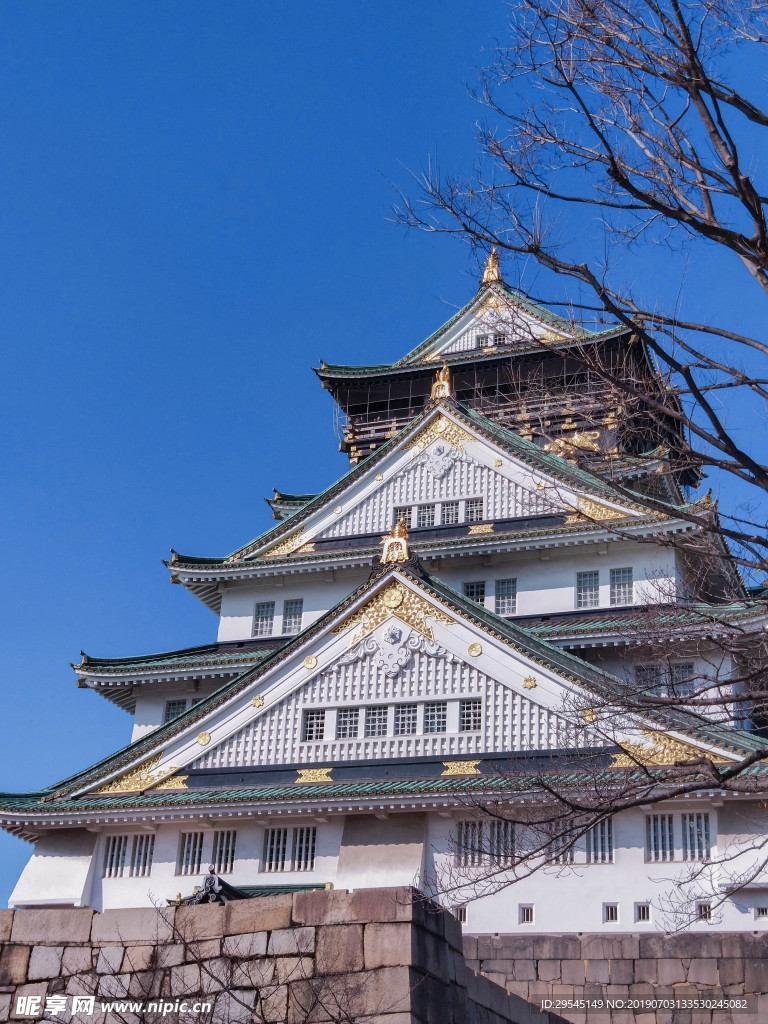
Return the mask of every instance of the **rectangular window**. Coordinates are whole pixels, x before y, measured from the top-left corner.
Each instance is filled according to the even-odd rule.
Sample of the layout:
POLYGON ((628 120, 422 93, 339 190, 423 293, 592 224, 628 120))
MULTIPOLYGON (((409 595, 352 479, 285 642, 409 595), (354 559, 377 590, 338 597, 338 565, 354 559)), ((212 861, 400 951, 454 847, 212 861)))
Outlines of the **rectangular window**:
POLYGON ((679 662, 672 664, 672 671, 671 675, 673 691, 673 695, 679 697, 686 697, 691 695, 695 689, 693 680, 695 675, 694 666, 694 662, 679 662))
POLYGON ((514 822, 502 820, 491 820, 488 824, 488 858, 490 863, 502 866, 510 866, 514 861, 514 822))
POLYGON ((635 681, 640 692, 654 696, 665 696, 666 692, 665 677, 664 672, 661 666, 657 664, 644 664, 635 666, 635 681))
POLYGON ((496 333, 492 335, 492 341, 493 345, 498 346, 505 344, 506 338, 505 334, 496 333))
POLYGON ((489 338, 490 336, 486 333, 476 334, 476 345, 481 348, 488 347, 490 343, 489 338))
POLYGON ((768 919, 768 906, 755 906, 755 915, 756 919, 768 919))
POLYGON ((415 734, 417 730, 417 704, 402 704, 395 706, 394 713, 394 735, 406 735, 415 734))
POLYGON ((480 731, 482 727, 482 700, 478 698, 460 700, 459 727, 461 732, 471 732, 480 731))
POLYGON ((603 904, 603 923, 618 923, 619 919, 619 908, 618 904, 612 903, 603 904))
POLYGON ((610 605, 615 606, 628 605, 633 603, 633 572, 632 568, 610 569, 610 605))
POLYGON ((705 922, 711 922, 712 918, 711 905, 709 902, 697 902, 696 906, 697 916, 697 920, 705 922))
POLYGON ((646 816, 646 861, 674 861, 674 849, 673 816, 669 814, 656 814, 646 816))
POLYGON ((474 581, 463 583, 463 590, 464 596, 481 605, 484 605, 485 595, 485 581, 474 581))
POLYGON ((214 831, 213 842, 212 864, 216 874, 231 873, 234 865, 236 836, 236 830, 214 831))
POLYGON ((451 525, 459 523, 459 504, 456 500, 452 502, 444 502, 441 507, 441 523, 444 525, 451 525))
POLYGON ((613 863, 613 841, 612 818, 606 818, 589 829, 586 833, 586 863, 613 863))
POLYGON ((283 607, 283 611, 282 630, 283 634, 291 634, 300 632, 302 626, 303 608, 303 599, 292 599, 284 602, 283 607))
POLYGON ((682 813, 682 852, 683 860, 694 861, 706 861, 710 859, 711 848, 710 839, 710 825, 708 812, 682 813))
POLYGON ((509 615, 516 614, 517 583, 516 579, 504 579, 495 581, 495 612, 499 615, 509 615))
POLYGON ((262 869, 266 872, 281 872, 285 870, 288 838, 288 828, 269 828, 265 830, 262 869))
POLYGON ((195 875, 200 874, 204 832, 190 832, 188 833, 181 833, 180 838, 176 874, 183 875, 195 875))
POLYGON ((388 707, 384 705, 379 706, 370 706, 365 709, 365 726, 364 733, 365 737, 387 736, 388 707))
POLYGON ((186 700, 168 700, 165 704, 163 723, 168 723, 186 710, 187 702, 186 700))
POLYGON ((484 517, 484 504, 482 498, 475 498, 471 499, 467 499, 465 503, 465 522, 474 522, 481 521, 484 517))
POLYGON ((256 603, 255 608, 253 630, 253 637, 272 635, 273 627, 275 605, 274 601, 256 603))
POLYGON ((550 863, 560 865, 574 864, 574 837, 566 834, 553 837, 549 846, 549 852, 548 859, 550 863))
POLYGON ((520 904, 519 907, 519 923, 523 925, 534 925, 534 905, 520 904))
POLYGON ((336 739, 346 739, 357 738, 359 731, 359 726, 360 708, 338 708, 336 719, 336 739))
POLYGON ((424 505, 418 507, 417 514, 417 527, 430 527, 435 525, 435 505, 424 505))
POLYGON ((455 859, 457 865, 463 867, 472 867, 483 864, 482 831, 482 822, 469 820, 457 822, 457 837, 455 859))
POLYGON ((649 903, 637 903, 635 906, 635 921, 648 923, 651 919, 651 908, 649 903))
POLYGON ((155 840, 154 834, 145 833, 134 836, 131 860, 131 867, 130 872, 132 877, 146 877, 150 875, 151 871, 155 840))
POLYGON ((452 912, 457 922, 461 924, 466 924, 467 920, 467 910, 466 905, 461 905, 453 908, 452 912))
POLYGON ((314 869, 316 840, 316 827, 298 827, 293 829, 293 843, 292 870, 299 871, 310 871, 314 869))
POLYGON ((102 871, 102 877, 110 878, 115 877, 122 877, 124 873, 129 839, 128 835, 115 835, 107 837, 104 861, 102 871))
POLYGON ((412 510, 410 506, 396 506, 393 511, 393 525, 402 520, 407 528, 411 528, 411 522, 412 510))
POLYGON ((447 729, 447 702, 435 702, 426 704, 424 708, 424 733, 445 733, 447 729))
POLYGON ((599 607, 599 571, 587 571, 577 573, 576 600, 576 609, 599 607))
POLYGON ((302 742, 324 740, 325 724, 325 709, 308 709, 303 712, 302 729, 302 742))

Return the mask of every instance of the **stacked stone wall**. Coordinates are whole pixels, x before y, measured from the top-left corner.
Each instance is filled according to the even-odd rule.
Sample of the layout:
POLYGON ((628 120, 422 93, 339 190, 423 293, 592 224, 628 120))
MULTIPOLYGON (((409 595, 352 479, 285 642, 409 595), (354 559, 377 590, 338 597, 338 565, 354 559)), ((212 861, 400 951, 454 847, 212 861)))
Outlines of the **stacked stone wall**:
POLYGON ((578 1024, 714 1024, 768 1024, 768 934, 696 932, 667 935, 599 934, 555 935, 464 935, 466 963, 510 991, 540 1007, 542 1000, 552 1000, 564 1016, 578 1024), (647 1004, 671 999, 677 1002, 746 999, 749 1009, 655 1009, 647 1004), (557 1000, 602 1003, 586 1009, 564 1008, 557 1000), (632 1010, 606 1012, 607 1001, 632 1003, 632 1010))
POLYGON ((463 956, 461 930, 451 915, 418 898, 409 888, 285 894, 218 905, 96 913, 86 909, 30 909, 0 912, 0 1021, 19 1020, 76 1021, 80 1024, 153 1024, 345 1024, 356 1019, 371 1024, 555 1024, 561 1017, 539 1013, 524 1000, 467 967, 463 956), (73 1013, 75 996, 95 997, 94 1008, 73 1013), (106 1010, 106 1003, 136 1004, 106 1010))

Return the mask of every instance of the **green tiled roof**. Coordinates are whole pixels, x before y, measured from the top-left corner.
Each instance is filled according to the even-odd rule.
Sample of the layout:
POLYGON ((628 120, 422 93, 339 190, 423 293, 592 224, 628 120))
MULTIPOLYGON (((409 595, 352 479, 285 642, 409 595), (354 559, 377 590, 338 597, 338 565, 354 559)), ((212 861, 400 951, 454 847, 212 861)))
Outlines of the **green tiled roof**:
POLYGON ((84 654, 81 663, 71 665, 75 670, 91 674, 123 674, 134 671, 191 668, 222 665, 243 666, 255 664, 262 660, 284 643, 284 638, 275 638, 274 644, 266 648, 242 650, 236 649, 227 649, 216 643, 161 653, 121 658, 98 658, 84 654))

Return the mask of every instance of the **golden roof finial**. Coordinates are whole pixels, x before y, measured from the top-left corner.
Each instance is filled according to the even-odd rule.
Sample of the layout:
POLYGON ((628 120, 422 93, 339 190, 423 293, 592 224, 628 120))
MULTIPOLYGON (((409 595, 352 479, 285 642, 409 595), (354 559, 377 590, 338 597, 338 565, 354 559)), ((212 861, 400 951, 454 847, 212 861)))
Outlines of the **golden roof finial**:
POLYGON ((446 363, 444 362, 442 367, 437 371, 436 376, 431 388, 430 398, 433 400, 438 400, 452 397, 450 372, 446 363))
POLYGON ((381 560, 381 564, 393 564, 407 561, 409 557, 408 546, 408 534, 404 519, 400 517, 386 536, 382 538, 383 549, 381 560))
POLYGON ((499 261, 495 243, 487 257, 482 277, 481 284, 486 284, 496 281, 501 282, 502 280, 499 268, 499 261))

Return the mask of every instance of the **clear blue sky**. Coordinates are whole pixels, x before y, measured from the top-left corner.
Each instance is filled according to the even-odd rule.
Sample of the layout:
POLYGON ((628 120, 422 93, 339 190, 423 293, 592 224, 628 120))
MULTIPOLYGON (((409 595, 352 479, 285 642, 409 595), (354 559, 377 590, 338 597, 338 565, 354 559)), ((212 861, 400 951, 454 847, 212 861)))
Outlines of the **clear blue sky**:
MULTIPOLYGON (((345 469, 333 433, 332 403, 309 368, 320 361, 365 362, 397 358, 431 332, 476 291, 476 267, 465 248, 437 237, 406 233, 389 223, 393 179, 401 184, 431 156, 466 170, 474 158, 474 123, 481 113, 465 91, 505 24, 500 0, 269 1, 5 1, 0 8, 0 263, 2 364, 2 600, 5 739, 0 756, 0 790, 17 791, 49 785, 126 743, 130 717, 91 692, 78 690, 69 664, 81 649, 96 656, 128 656, 208 642, 216 636, 216 617, 169 579, 160 561, 171 546, 186 554, 223 555, 271 523, 263 497, 278 489, 302 492, 320 489, 345 469)), ((7 897, 30 848, 4 834, 0 838, 0 902, 7 897)))

